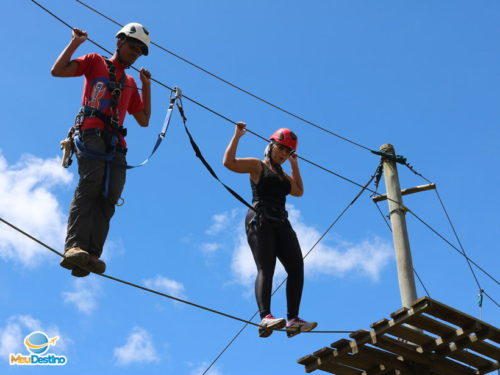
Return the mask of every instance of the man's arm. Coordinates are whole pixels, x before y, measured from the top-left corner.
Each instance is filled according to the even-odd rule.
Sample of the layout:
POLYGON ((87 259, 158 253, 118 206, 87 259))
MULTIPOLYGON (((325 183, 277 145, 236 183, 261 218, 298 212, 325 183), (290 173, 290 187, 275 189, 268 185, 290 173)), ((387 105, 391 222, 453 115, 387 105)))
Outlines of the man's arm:
POLYGON ((140 77, 142 84, 142 101, 144 106, 143 110, 133 114, 134 117, 140 126, 145 127, 149 126, 149 121, 151 114, 151 82, 150 80, 151 76, 150 72, 142 68, 140 71, 140 77))
POLYGON ((75 51, 79 46, 81 44, 87 40, 87 32, 76 28, 72 30, 72 38, 70 42, 58 57, 55 62, 51 70, 51 74, 56 77, 70 77, 74 76, 77 71, 79 63, 75 61, 71 61, 71 57, 75 51))

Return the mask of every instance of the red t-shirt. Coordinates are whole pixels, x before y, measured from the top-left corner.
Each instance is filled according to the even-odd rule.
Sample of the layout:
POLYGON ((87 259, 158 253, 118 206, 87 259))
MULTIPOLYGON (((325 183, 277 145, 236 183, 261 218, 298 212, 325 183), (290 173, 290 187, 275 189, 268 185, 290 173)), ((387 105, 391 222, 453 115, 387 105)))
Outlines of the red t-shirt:
MULTIPOLYGON (((74 60, 79 63, 75 76, 80 76, 85 75, 85 81, 82 99, 82 105, 95 108, 107 115, 111 115, 110 100, 111 102, 111 94, 107 88, 109 77, 107 65, 103 57, 96 53, 92 53, 80 57, 74 60)), ((124 72, 124 65, 114 60, 110 60, 115 67, 116 75, 116 80, 119 82, 123 74, 127 74, 124 84, 118 106, 119 116, 119 125, 122 126, 127 112, 133 114, 142 111, 144 107, 135 82, 134 78, 124 72)), ((94 128, 104 129, 104 122, 99 118, 91 117, 85 119, 81 127, 82 130, 94 128)), ((126 142, 120 133, 120 143, 126 148, 126 142)))

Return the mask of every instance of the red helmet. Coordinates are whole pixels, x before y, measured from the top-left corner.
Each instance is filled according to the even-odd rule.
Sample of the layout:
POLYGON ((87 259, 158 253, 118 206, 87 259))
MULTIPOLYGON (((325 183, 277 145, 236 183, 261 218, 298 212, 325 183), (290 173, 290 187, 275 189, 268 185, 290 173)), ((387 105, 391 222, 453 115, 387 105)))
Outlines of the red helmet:
POLYGON ((268 139, 272 141, 273 141, 289 148, 294 151, 296 151, 297 147, 298 139, 294 132, 293 132, 287 128, 280 128, 268 139))

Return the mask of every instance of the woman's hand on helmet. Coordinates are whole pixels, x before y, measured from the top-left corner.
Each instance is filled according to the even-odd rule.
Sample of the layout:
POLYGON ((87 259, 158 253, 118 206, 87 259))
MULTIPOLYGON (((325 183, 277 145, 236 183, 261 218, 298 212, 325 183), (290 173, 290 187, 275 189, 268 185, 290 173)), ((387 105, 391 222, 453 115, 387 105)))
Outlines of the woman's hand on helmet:
POLYGON ((88 37, 88 33, 86 31, 76 28, 75 27, 72 31, 72 40, 78 43, 79 44, 81 44, 86 41, 88 37))
POLYGON ((235 127, 235 136, 236 138, 240 138, 248 131, 244 128, 246 127, 246 123, 241 121, 237 123, 235 127))
POLYGON ((298 160, 297 155, 294 151, 293 153, 289 155, 288 159, 292 167, 298 165, 298 160))

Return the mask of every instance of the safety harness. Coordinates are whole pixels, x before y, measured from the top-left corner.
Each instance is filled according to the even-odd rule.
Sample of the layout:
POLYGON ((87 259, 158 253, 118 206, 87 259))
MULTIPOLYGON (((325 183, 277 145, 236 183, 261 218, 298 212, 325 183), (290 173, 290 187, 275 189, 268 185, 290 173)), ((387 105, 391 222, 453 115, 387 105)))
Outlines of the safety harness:
MULTIPOLYGON (((88 106, 82 106, 75 119, 74 125, 70 130, 67 139, 61 142, 61 147, 65 151, 62 164, 64 168, 72 164, 72 156, 76 151, 79 156, 87 159, 104 161, 106 163, 105 174, 105 181, 102 195, 107 196, 109 191, 109 182, 112 163, 117 151, 119 139, 119 134, 126 136, 126 129, 119 126, 119 111, 118 106, 126 77, 125 72, 118 82, 116 78, 116 69, 110 60, 104 58, 106 64, 109 77, 107 88, 111 95, 110 105, 111 115, 107 115, 96 108, 88 106), (106 152, 98 152, 87 147, 82 140, 83 134, 92 133, 100 135, 103 139, 106 146, 106 152), (103 130, 99 129, 94 129, 82 130, 81 127, 86 118, 98 118, 103 121, 105 125, 103 130)), ((123 148, 120 152, 127 152, 123 148)))
POLYGON ((117 151, 127 152, 124 150, 119 150, 120 145, 118 143, 120 133, 124 138, 127 134, 127 129, 119 126, 119 122, 118 103, 124 86, 125 74, 123 74, 119 82, 116 81, 116 75, 115 68, 109 60, 105 59, 108 68, 109 80, 108 89, 111 93, 112 98, 110 106, 112 115, 110 116, 92 107, 86 106, 82 106, 75 120, 75 124, 69 131, 67 138, 60 142, 63 151, 62 166, 66 168, 70 166, 72 162, 72 156, 76 151, 80 157, 88 159, 101 160, 106 162, 105 181, 103 195, 107 196, 109 188, 109 177, 112 164, 118 167, 130 169, 140 167, 148 163, 153 155, 157 150, 164 139, 169 126, 173 110, 176 102, 181 100, 182 94, 181 89, 176 87, 171 92, 169 100, 169 106, 160 132, 150 154, 142 163, 133 166, 127 165, 119 165, 113 162, 113 160, 117 151), (102 136, 105 142, 107 148, 105 153, 97 152, 86 147, 81 138, 83 133, 93 132, 102 136), (82 132, 81 127, 83 120, 90 117, 100 118, 108 129, 103 130, 97 129, 87 129, 82 132))

